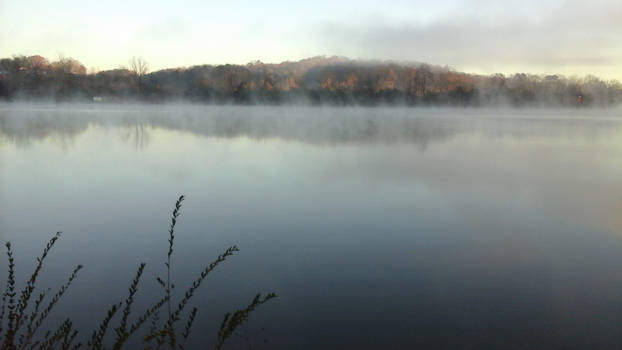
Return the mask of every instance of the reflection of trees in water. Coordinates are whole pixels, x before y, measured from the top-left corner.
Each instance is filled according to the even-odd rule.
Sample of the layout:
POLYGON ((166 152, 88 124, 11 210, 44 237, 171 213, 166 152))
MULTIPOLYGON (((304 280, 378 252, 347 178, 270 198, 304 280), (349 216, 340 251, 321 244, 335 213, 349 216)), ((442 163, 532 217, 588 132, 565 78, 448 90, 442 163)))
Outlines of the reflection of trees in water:
POLYGON ((68 140, 85 131, 90 125, 102 128, 121 128, 121 140, 130 142, 135 149, 146 149, 150 143, 149 128, 187 132, 198 136, 224 138, 246 137, 259 140, 276 139, 322 145, 363 144, 389 144, 404 143, 414 145, 422 151, 432 143, 445 141, 459 134, 485 133, 487 137, 508 136, 514 138, 559 135, 567 137, 569 131, 582 136, 597 136, 617 125, 615 120, 604 118, 566 118, 567 111, 560 113, 553 110, 531 111, 528 118, 523 112, 511 113, 491 110, 471 112, 455 109, 438 110, 432 109, 369 108, 247 107, 227 107, 166 106, 156 109, 152 106, 138 107, 121 107, 109 106, 91 110, 72 108, 61 110, 51 108, 34 111, 15 109, 0 111, 0 137, 25 147, 29 141, 55 137, 68 140), (578 132, 577 127, 587 125, 578 132))
POLYGON ((30 145, 32 141, 39 141, 48 139, 52 139, 57 141, 63 149, 67 149, 73 142, 76 136, 87 130, 89 126, 89 120, 68 120, 65 118, 59 118, 37 114, 33 115, 12 115, 0 113, 0 139, 13 143, 19 147, 26 147, 30 145))
POLYGON ((150 126, 145 126, 145 123, 141 121, 136 121, 136 123, 132 125, 129 125, 121 130, 121 141, 127 142, 131 144, 135 150, 143 150, 147 148, 150 142, 150 138, 149 131, 145 129, 150 126))
POLYGON ((432 118, 411 118, 406 115, 395 117, 391 114, 397 109, 335 109, 329 112, 323 109, 295 108, 284 107, 272 109, 256 108, 237 108, 225 107, 205 109, 186 109, 182 107, 168 111, 159 111, 148 108, 144 110, 127 110, 123 111, 109 110, 94 111, 68 110, 60 112, 53 109, 33 113, 26 111, 13 110, 0 112, 0 137, 21 146, 28 146, 30 141, 47 139, 53 137, 71 140, 92 126, 103 128, 120 128, 121 140, 129 142, 136 150, 148 148, 151 139, 148 128, 161 128, 166 130, 181 131, 204 137, 228 138, 245 137, 258 140, 269 139, 279 139, 320 145, 365 144, 380 143, 384 144, 403 143, 412 143, 424 150, 429 143, 446 139, 454 133, 453 128, 432 118))

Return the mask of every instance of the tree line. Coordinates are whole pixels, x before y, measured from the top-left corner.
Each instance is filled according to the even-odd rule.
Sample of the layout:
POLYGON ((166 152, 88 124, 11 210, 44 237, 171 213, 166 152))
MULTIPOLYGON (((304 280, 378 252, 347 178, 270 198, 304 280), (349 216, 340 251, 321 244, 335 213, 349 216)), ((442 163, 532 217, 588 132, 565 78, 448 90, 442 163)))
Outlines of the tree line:
POLYGON ((434 65, 377 61, 358 61, 340 57, 315 57, 294 62, 267 64, 257 61, 244 65, 202 65, 149 72, 148 62, 141 58, 132 58, 127 67, 97 72, 88 72, 84 65, 75 59, 62 57, 52 63, 40 55, 0 59, 0 101, 52 99, 58 101, 116 101, 135 100, 154 102, 183 100, 210 103, 263 104, 279 104, 302 103, 340 105, 380 105, 384 104, 418 106, 491 106, 500 105, 523 106, 613 106, 622 103, 622 84, 615 80, 606 81, 593 76, 579 77, 566 77, 559 75, 540 75, 519 73, 507 76, 501 74, 487 75, 469 74, 434 65))

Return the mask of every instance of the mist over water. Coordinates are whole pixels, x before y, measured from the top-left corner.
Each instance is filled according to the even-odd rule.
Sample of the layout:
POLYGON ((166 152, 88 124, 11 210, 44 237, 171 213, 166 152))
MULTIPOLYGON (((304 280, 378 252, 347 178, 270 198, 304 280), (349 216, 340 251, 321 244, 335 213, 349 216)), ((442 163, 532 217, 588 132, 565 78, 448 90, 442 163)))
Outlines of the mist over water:
POLYGON ((622 347, 622 194, 622 112, 618 109, 517 109, 349 108, 155 105, 0 105, 0 240, 13 242, 20 270, 28 271, 51 233, 61 229, 65 234, 48 260, 40 285, 56 287, 76 263, 86 267, 51 320, 51 325, 69 315, 86 331, 93 329, 109 305, 124 296, 139 261, 148 263, 138 300, 150 300, 159 292, 152 277, 163 274, 170 211, 177 196, 188 195, 177 230, 174 276, 179 286, 186 286, 206 264, 225 248, 236 243, 242 250, 211 274, 195 299, 199 311, 192 348, 213 343, 223 313, 244 305, 258 292, 276 291, 280 297, 256 311, 231 344, 232 348, 394 348, 613 349, 622 347))

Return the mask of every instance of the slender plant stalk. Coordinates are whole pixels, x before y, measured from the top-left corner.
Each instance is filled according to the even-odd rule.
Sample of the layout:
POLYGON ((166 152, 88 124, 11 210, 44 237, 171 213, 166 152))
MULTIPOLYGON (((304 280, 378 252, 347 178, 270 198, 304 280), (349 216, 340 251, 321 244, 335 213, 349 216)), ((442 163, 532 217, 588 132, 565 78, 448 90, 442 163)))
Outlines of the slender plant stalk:
POLYGON ((171 279, 170 275, 171 265, 171 257, 173 252, 174 242, 175 235, 174 235, 177 219, 181 213, 182 202, 184 201, 185 197, 184 195, 181 195, 176 202, 175 207, 172 214, 170 227, 169 230, 169 248, 167 256, 167 260, 166 264, 167 270, 167 274, 166 291, 169 319, 171 316, 171 305, 170 301, 171 289, 171 279))
POLYGON ((182 341, 179 345, 179 350, 183 350, 190 334, 192 326, 194 322, 198 310, 195 306, 190 313, 186 322, 183 333, 182 334, 182 341))
POLYGON ((39 312, 40 307, 43 301, 50 289, 49 289, 39 294, 39 296, 35 302, 35 308, 28 317, 28 322, 26 330, 26 333, 20 336, 20 349, 24 348, 31 339, 34 333, 34 323, 36 319, 39 312))
MULTIPOLYGON (((0 350, 79 350, 84 346, 89 350, 121 350, 127 347, 128 339, 139 330, 142 325, 151 319, 151 326, 146 335, 142 337, 143 342, 142 349, 154 349, 150 344, 155 341, 155 350, 169 343, 171 350, 184 350, 199 310, 194 306, 186 317, 186 321, 179 335, 175 329, 176 323, 180 320, 195 293, 210 273, 222 262, 239 250, 237 246, 232 246, 227 249, 202 270, 173 308, 172 291, 175 287, 171 277, 171 266, 174 247, 175 229, 185 196, 181 195, 177 200, 172 214, 168 240, 169 246, 166 261, 166 281, 159 277, 155 280, 164 290, 164 296, 148 308, 132 322, 130 318, 140 282, 146 267, 145 263, 140 264, 128 289, 128 295, 124 301, 112 305, 107 311, 104 317, 85 344, 77 341, 79 333, 70 319, 66 319, 54 331, 47 331, 39 340, 35 337, 52 311, 77 277, 83 265, 77 265, 62 286, 51 296, 49 288, 35 295, 37 279, 44 266, 44 261, 62 233, 57 232, 47 243, 37 261, 36 265, 17 298, 15 271, 15 263, 11 243, 5 243, 8 262, 8 274, 5 288, 1 298, 0 315, 0 350), (161 310, 166 303, 168 318, 160 318, 161 310), (114 340, 106 335, 109 329, 113 329, 115 334, 114 340), (121 314, 117 325, 113 328, 112 323, 117 314, 121 314), (106 345, 108 339, 113 341, 106 345)), ((216 349, 220 349, 222 345, 238 326, 244 322, 255 308, 277 295, 271 293, 262 298, 259 293, 247 307, 225 316, 220 329, 216 349)))
POLYGON ((25 311, 28 306, 29 301, 35 288, 36 281, 39 274, 43 266, 43 263, 49 252, 59 238, 60 238, 61 232, 57 232, 48 242, 45 247, 41 256, 37 258, 37 264, 26 285, 22 291, 18 305, 16 324, 16 332, 20 328, 23 323, 25 311))
POLYGON ((225 342, 234 332, 237 328, 247 320, 251 312, 252 312, 260 305, 265 303, 271 299, 278 296, 274 293, 268 293, 265 297, 261 298, 261 294, 257 294, 252 301, 246 308, 235 311, 234 314, 226 313, 220 327, 218 334, 218 341, 214 349, 217 350, 221 349, 225 342))
POLYGON ((56 305, 65 293, 69 288, 77 276, 78 272, 82 269, 82 265, 77 265, 72 272, 69 277, 66 283, 60 287, 56 294, 52 298, 34 323, 31 330, 28 332, 24 342, 19 349, 25 349, 28 344, 30 343, 32 338, 56 305))
POLYGON ((113 304, 108 311, 106 315, 100 324, 97 330, 93 331, 91 339, 87 344, 88 347, 93 350, 101 350, 103 346, 103 341, 111 320, 119 309, 123 303, 119 303, 117 304, 113 304))
POLYGON ((10 241, 5 244, 7 249, 8 263, 8 273, 7 280, 4 293, 2 294, 2 298, 0 310, 0 335, 2 333, 6 311, 6 306, 7 298, 9 298, 11 294, 11 288, 15 289, 14 288, 14 264, 12 254, 10 241))
POLYGON ((16 316, 15 311, 16 311, 15 298, 16 294, 15 289, 15 266, 11 243, 7 242, 6 244, 8 261, 8 272, 6 292, 5 291, 4 297, 8 298, 8 303, 7 307, 8 311, 7 330, 6 329, 2 349, 11 349, 13 346, 13 340, 15 333, 15 320, 16 316))
POLYGON ((113 346, 113 350, 119 350, 125 342, 129 337, 129 333, 127 329, 128 321, 129 316, 131 312, 131 307, 134 301, 134 297, 136 293, 138 288, 138 284, 144 271, 145 263, 141 263, 138 268, 136 275, 129 288, 129 294, 125 302, 125 306, 119 326, 115 329, 116 337, 115 343, 113 346))
POLYGON ((38 344, 38 350, 51 350, 55 349, 55 344, 65 338, 67 334, 71 332, 72 328, 72 322, 67 318, 57 329, 54 333, 48 332, 43 341, 38 344))

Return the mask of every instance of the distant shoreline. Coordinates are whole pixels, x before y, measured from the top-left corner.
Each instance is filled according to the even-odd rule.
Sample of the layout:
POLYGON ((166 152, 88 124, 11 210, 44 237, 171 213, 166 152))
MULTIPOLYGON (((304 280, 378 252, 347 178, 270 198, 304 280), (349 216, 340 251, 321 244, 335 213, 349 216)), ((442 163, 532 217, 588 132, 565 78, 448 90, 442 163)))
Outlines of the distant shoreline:
POLYGON ((317 57, 299 61, 276 64, 253 63, 245 65, 205 65, 161 70, 149 73, 147 62, 141 59, 132 61, 130 67, 87 74, 86 68, 76 59, 66 58, 51 63, 42 56, 17 56, 0 60, 0 101, 29 101, 119 103, 129 102, 152 103, 184 102, 223 105, 292 105, 297 104, 343 106, 427 106, 476 107, 488 106, 537 107, 578 107, 591 106, 604 107, 619 106, 622 102, 622 84, 616 80, 606 81, 590 76, 581 78, 550 75, 515 74, 507 77, 501 74, 477 75, 458 72, 449 68, 424 64, 403 64, 383 62, 363 62, 335 57, 317 57))

